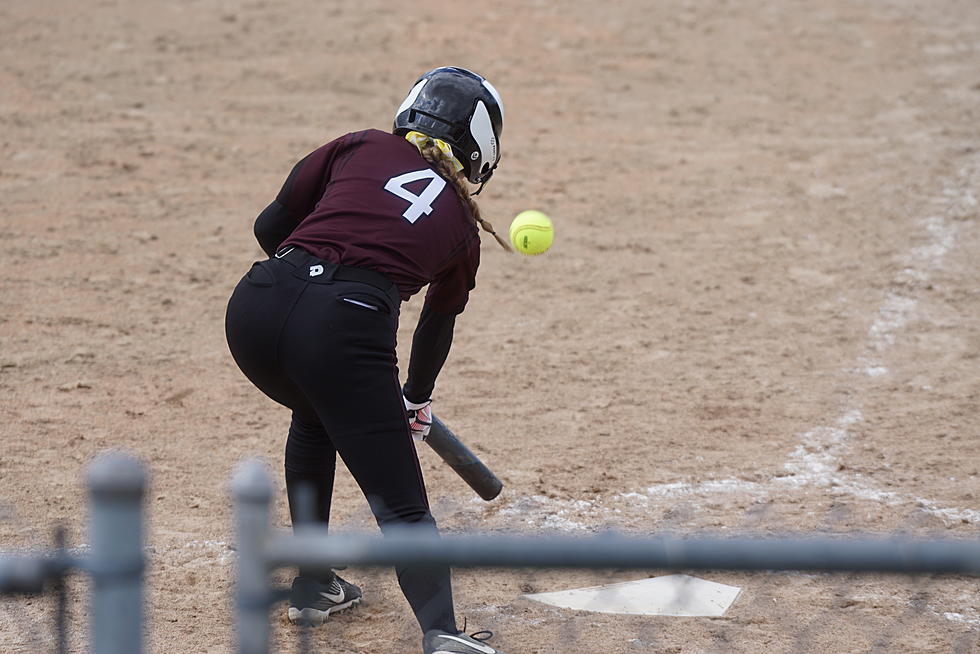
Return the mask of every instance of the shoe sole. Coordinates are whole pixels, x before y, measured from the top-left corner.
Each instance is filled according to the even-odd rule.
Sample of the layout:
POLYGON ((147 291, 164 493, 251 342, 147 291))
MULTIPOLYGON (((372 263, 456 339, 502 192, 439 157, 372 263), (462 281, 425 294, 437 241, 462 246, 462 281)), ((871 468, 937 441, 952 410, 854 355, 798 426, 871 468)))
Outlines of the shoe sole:
POLYGON ((288 618, 291 623, 301 626, 321 626, 327 619, 331 613, 335 613, 350 609, 360 604, 361 598, 356 598, 347 602, 336 605, 324 611, 312 608, 308 608, 298 609, 292 606, 288 610, 288 618))

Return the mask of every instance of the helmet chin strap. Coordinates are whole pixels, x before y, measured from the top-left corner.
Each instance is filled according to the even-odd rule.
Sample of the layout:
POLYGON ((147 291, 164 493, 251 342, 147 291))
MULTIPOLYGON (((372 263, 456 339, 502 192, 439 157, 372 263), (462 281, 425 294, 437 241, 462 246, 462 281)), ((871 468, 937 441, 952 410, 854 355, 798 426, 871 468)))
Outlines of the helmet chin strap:
POLYGON ((482 191, 488 182, 491 178, 496 167, 496 164, 487 174, 483 179, 480 184, 479 189, 471 194, 473 196, 479 195, 482 191))

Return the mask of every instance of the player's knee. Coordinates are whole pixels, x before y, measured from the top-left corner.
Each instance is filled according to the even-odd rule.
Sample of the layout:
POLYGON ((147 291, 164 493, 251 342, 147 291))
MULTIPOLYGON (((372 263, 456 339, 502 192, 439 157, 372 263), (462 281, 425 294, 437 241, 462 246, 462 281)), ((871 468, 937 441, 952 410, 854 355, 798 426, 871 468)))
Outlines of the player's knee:
POLYGON ((315 415, 309 416, 301 414, 297 411, 293 411, 289 430, 291 434, 303 440, 319 441, 326 437, 326 433, 322 424, 315 415))
POLYGON ((294 413, 287 439, 285 455, 285 467, 287 471, 299 474, 308 474, 321 473, 326 469, 332 470, 335 462, 335 450, 324 429, 318 421, 305 420, 294 413))
POLYGON ((435 520, 428 508, 423 505, 413 506, 391 507, 376 506, 373 502, 372 504, 377 522, 383 533, 387 534, 401 530, 424 531, 437 531, 437 526, 435 520))

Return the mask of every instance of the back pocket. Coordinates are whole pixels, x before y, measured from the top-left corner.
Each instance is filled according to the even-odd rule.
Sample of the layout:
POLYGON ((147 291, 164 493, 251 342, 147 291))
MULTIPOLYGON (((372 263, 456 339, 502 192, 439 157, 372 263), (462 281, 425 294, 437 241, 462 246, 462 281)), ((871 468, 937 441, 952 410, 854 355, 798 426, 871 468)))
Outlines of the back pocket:
POLYGON ((266 262, 255 262, 245 277, 246 281, 254 286, 263 287, 271 287, 274 283, 275 279, 272 273, 266 267, 266 262))
POLYGON ((382 314, 390 314, 388 307, 377 299, 369 295, 363 294, 346 294, 337 297, 338 302, 353 308, 365 311, 370 311, 382 314))

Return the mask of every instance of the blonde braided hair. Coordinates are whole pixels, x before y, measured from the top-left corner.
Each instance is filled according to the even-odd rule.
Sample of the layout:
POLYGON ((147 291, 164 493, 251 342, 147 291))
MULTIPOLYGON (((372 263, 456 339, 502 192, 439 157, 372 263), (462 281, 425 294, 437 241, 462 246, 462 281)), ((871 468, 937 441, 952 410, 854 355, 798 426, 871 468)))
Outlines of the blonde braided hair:
POLYGON ((509 244, 495 232, 492 225, 483 218, 479 207, 476 201, 471 195, 466 185, 465 178, 460 170, 458 173, 453 163, 429 137, 420 146, 420 151, 423 157, 440 172, 443 176, 451 181, 457 195, 464 205, 468 207, 474 219, 486 232, 490 233, 503 249, 509 252, 513 251, 509 244))

